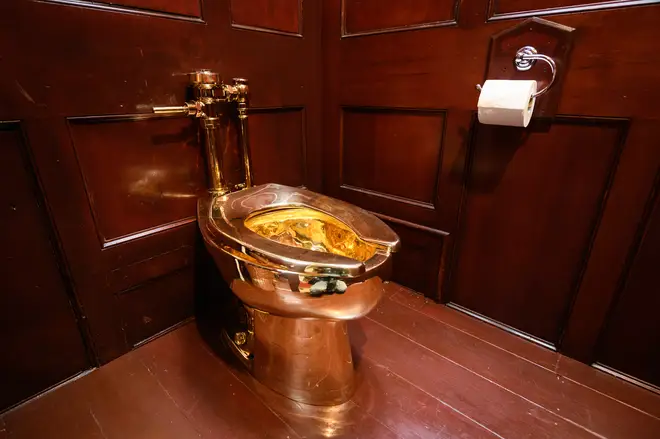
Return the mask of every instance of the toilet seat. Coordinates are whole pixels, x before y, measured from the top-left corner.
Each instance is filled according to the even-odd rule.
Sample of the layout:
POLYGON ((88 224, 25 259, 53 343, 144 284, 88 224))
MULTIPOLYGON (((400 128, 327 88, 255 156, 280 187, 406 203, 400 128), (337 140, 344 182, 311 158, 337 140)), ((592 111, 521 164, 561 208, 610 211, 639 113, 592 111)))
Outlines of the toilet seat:
POLYGON ((384 294, 383 281, 390 277, 392 254, 400 246, 398 236, 375 215, 344 202, 303 189, 274 184, 265 184, 221 195, 210 193, 198 200, 198 223, 208 250, 237 303, 232 299, 227 306, 236 308, 238 319, 223 329, 222 337, 227 347, 245 366, 256 379, 271 389, 295 401, 316 405, 335 405, 349 401, 355 389, 354 370, 347 321, 364 317, 375 308, 384 294))
POLYGON ((388 260, 390 253, 397 250, 400 244, 397 235, 384 223, 374 215, 362 209, 344 202, 303 189, 270 183, 223 195, 202 197, 198 204, 198 215, 200 226, 206 242, 233 257, 249 264, 283 273, 310 276, 357 278, 377 268, 388 260), (245 220, 258 213, 288 208, 305 208, 320 212, 333 218, 348 228, 361 240, 374 246, 376 250, 372 256, 364 262, 338 254, 319 251, 283 244, 254 232, 246 226, 245 220))

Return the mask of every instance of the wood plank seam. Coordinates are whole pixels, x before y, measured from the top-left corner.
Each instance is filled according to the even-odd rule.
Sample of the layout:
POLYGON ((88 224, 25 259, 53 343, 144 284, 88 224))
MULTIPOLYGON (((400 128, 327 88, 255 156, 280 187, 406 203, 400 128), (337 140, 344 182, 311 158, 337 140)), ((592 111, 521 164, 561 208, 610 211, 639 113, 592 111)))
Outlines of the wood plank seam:
POLYGON ((418 342, 398 332, 367 316, 366 319, 402 337, 436 356, 441 358, 482 379, 511 394, 548 413, 550 413, 558 418, 583 430, 592 435, 602 439, 607 439, 607 438, 592 430, 545 407, 525 397, 490 379, 447 357, 440 354, 418 342))

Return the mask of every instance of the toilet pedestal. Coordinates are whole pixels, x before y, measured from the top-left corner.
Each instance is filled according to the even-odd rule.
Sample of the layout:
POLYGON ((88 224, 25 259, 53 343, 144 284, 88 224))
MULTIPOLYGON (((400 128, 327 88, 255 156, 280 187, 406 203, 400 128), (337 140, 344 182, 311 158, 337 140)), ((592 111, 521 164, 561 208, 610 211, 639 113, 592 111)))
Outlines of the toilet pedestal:
POLYGON ((337 321, 313 318, 291 318, 278 316, 253 309, 247 309, 252 316, 254 327, 252 373, 259 381, 282 395, 299 402, 315 405, 335 405, 345 402, 353 395, 354 371, 346 321, 337 321))

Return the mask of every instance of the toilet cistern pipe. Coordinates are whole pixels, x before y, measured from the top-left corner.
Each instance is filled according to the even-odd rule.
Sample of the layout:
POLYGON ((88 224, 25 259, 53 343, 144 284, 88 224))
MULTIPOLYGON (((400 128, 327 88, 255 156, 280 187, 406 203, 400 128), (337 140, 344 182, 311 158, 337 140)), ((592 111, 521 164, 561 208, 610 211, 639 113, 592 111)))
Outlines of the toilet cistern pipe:
POLYGON ((194 100, 179 106, 153 106, 153 112, 160 115, 179 116, 190 116, 200 119, 200 127, 204 138, 206 159, 209 176, 210 192, 221 195, 237 190, 253 186, 253 181, 249 147, 249 141, 247 123, 249 100, 248 80, 240 78, 234 78, 231 85, 222 83, 218 74, 208 70, 199 70, 189 75, 190 85, 193 91, 194 100), (218 120, 228 114, 236 114, 239 146, 244 173, 244 183, 234 184, 232 188, 225 181, 222 170, 222 156, 218 153, 225 150, 224 145, 217 144, 224 142, 227 136, 221 135, 220 131, 223 126, 218 120), (228 105, 235 106, 235 113, 226 111, 228 105))
POLYGON ((233 83, 236 93, 236 98, 238 115, 239 129, 239 136, 244 169, 245 181, 245 186, 249 187, 253 186, 253 178, 251 164, 251 160, 249 148, 249 142, 247 122, 247 110, 249 103, 249 93, 248 80, 241 78, 234 78, 233 83))

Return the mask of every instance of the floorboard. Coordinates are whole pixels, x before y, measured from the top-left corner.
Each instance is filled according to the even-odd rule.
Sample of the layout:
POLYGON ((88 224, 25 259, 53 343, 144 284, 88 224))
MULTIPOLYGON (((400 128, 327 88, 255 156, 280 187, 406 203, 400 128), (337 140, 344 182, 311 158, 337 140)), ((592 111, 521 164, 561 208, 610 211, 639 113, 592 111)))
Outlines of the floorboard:
POLYGON ((165 336, 167 340, 150 343, 132 353, 154 377, 173 402, 187 418, 200 432, 204 438, 218 438, 237 439, 298 437, 293 430, 280 419, 231 373, 227 365, 215 358, 206 350, 194 324, 190 324, 165 336), (250 429, 245 429, 246 425, 251 425, 250 429))
POLYGON ((352 400, 335 407, 308 406, 291 401, 263 386, 230 357, 219 350, 217 333, 201 331, 193 321, 84 376, 60 387, 0 416, 0 439, 64 438, 69 439, 267 438, 280 439, 308 438, 417 439, 458 438, 472 439, 515 438, 620 438, 633 439, 660 438, 660 396, 615 378, 456 311, 434 303, 395 284, 388 284, 384 300, 368 317, 349 324, 356 368, 357 390, 352 400))
POLYGON ((422 296, 404 287, 392 283, 387 285, 391 291, 388 297, 394 301, 417 311, 459 331, 466 333, 483 341, 541 367, 551 370, 556 374, 564 377, 580 385, 609 396, 633 408, 656 418, 660 419, 660 395, 618 379, 582 363, 520 338, 505 331, 497 331, 489 324, 482 322, 450 308, 438 305, 422 296))
POLYGON ((501 349, 446 325, 386 298, 369 317, 379 323, 472 372, 476 375, 542 407, 546 410, 593 433, 614 438, 653 438, 660 427, 658 420, 602 394, 585 387, 501 349))
POLYGON ((55 439, 88 438, 110 439, 139 438, 187 439, 200 437, 198 430, 190 423, 166 394, 154 378, 133 355, 127 355, 80 379, 52 391, 6 414, 4 418, 10 438, 51 438, 55 439))
POLYGON ((364 319, 351 324, 350 333, 356 340, 363 339, 364 343, 359 347, 358 362, 364 356, 384 366, 416 386, 423 389, 449 406, 470 418, 479 420, 482 425, 501 436, 514 438, 521 437, 548 438, 564 437, 577 438, 593 438, 590 434, 583 429, 526 400, 454 363, 370 319, 364 319))
POLYGON ((392 430, 402 438, 410 439, 423 438, 461 437, 478 439, 495 438, 501 437, 467 416, 449 406, 442 400, 413 385, 384 366, 374 362, 370 358, 362 357, 358 377, 360 384, 353 401, 392 430))

